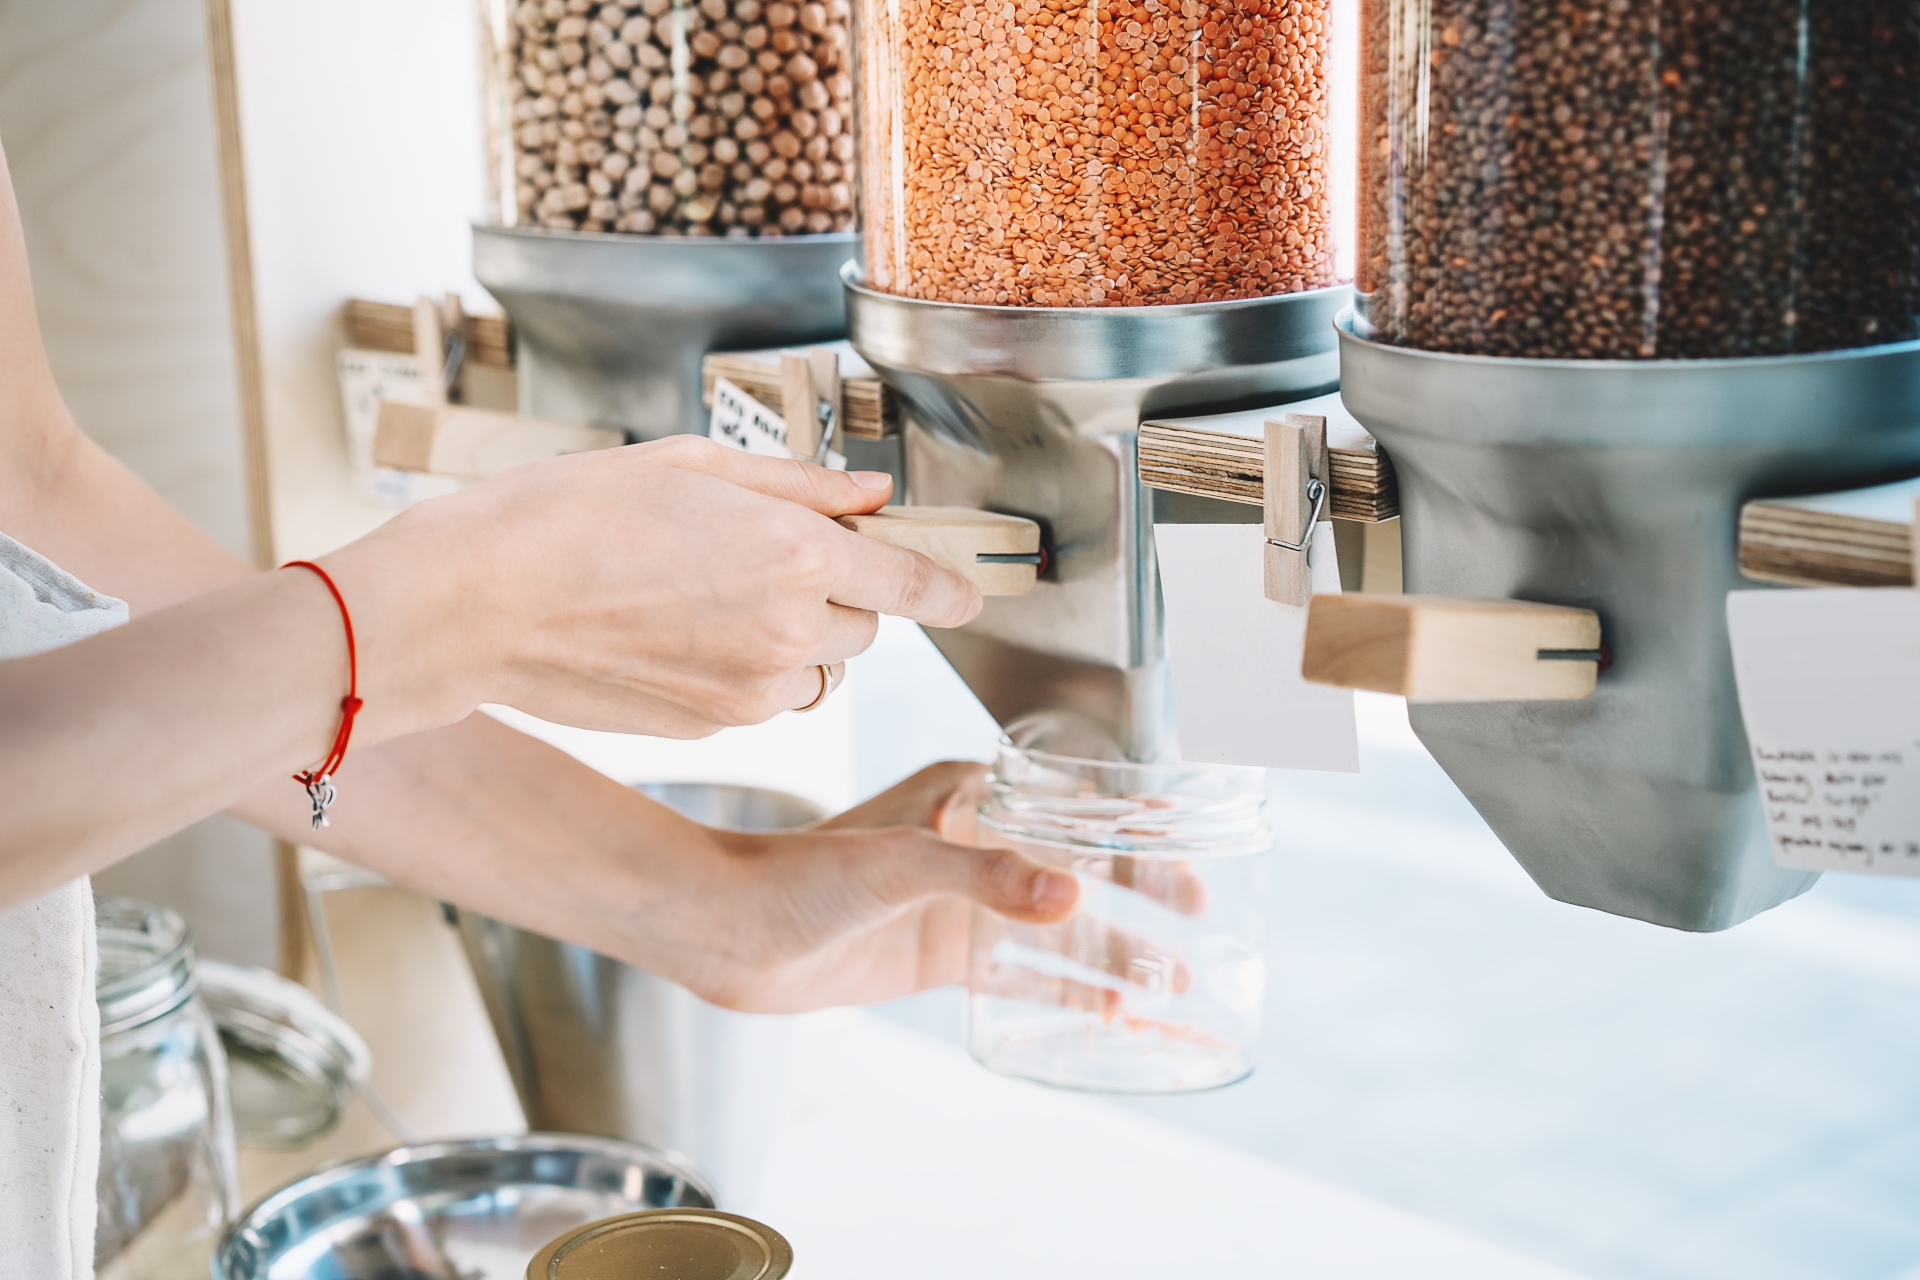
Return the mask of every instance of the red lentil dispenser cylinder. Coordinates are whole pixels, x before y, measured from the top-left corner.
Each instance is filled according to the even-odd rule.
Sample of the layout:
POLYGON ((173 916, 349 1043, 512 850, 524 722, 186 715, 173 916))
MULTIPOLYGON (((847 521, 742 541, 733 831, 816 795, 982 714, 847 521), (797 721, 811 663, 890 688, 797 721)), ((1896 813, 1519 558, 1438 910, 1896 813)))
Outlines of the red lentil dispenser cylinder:
POLYGON ((1328 0, 856 0, 857 106, 867 285, 925 301, 1025 306, 1125 306, 1201 302, 1289 293, 1335 283, 1329 204, 1327 96, 1328 0))
POLYGON ((1405 346, 1492 356, 1604 359, 1689 358, 1779 355, 1892 342, 1920 336, 1920 8, 1910 0, 1863 0, 1807 5, 1801 0, 1363 0, 1357 305, 1372 337, 1405 346))

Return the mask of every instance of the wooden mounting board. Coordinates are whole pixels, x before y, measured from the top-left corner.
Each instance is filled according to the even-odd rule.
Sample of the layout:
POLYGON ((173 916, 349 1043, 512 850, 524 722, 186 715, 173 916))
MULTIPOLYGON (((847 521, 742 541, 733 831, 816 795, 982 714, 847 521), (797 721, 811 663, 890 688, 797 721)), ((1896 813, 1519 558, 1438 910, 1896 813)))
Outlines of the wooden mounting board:
POLYGON ((1754 500, 1742 507, 1739 531, 1739 566, 1743 575, 1754 580, 1800 586, 1896 587, 1914 585, 1913 560, 1914 502, 1920 495, 1920 479, 1833 494, 1754 500))
POLYGON ((1138 468, 1141 482, 1149 487, 1254 505, 1262 504, 1264 480, 1264 424, 1267 419, 1281 420, 1290 413, 1326 416, 1331 474, 1328 514, 1336 518, 1372 523, 1398 516, 1397 490, 1390 461, 1374 440, 1344 408, 1337 393, 1310 400, 1247 412, 1144 422, 1139 433, 1138 468))
MULTIPOLYGON (((409 306, 351 298, 344 307, 343 316, 350 346, 364 349, 411 353, 416 351, 414 309, 409 306)), ((501 368, 513 368, 512 341, 509 322, 501 316, 467 315, 465 333, 469 346, 466 358, 477 364, 501 368)))
MULTIPOLYGON (((898 404, 894 393, 845 340, 821 345, 837 350, 839 357, 845 435, 877 441, 898 432, 898 404)), ((715 379, 723 376, 775 413, 780 413, 784 397, 780 349, 757 351, 709 352, 702 361, 703 402, 710 406, 715 379)))

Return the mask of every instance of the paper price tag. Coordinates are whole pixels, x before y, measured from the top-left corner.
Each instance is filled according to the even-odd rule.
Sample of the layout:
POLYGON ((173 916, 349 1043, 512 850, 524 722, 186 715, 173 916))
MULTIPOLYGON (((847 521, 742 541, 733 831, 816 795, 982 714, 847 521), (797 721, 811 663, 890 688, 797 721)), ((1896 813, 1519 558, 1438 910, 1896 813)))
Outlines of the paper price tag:
POLYGON ((1775 861, 1792 868, 1920 876, 1920 590, 1896 588, 1730 592, 1727 609, 1739 698, 1775 861))
POLYGON ((711 439, 746 452, 783 458, 792 456, 787 443, 787 428, 783 419, 724 377, 715 380, 708 435, 711 439))
MULTIPOLYGON (((788 445, 786 424, 781 416, 774 413, 723 376, 715 380, 709 424, 709 438, 734 448, 752 453, 785 458, 793 456, 788 445)), ((825 462, 828 469, 845 470, 848 462, 843 454, 829 450, 825 462)))
MULTIPOLYGON (((1307 609, 1270 602, 1264 595, 1264 532, 1259 524, 1201 525, 1155 525, 1155 530, 1182 757, 1197 762, 1350 772, 1359 770, 1353 691, 1306 682, 1301 675, 1307 609)), ((1340 586, 1332 524, 1317 523, 1310 547, 1313 592, 1338 593, 1340 586)))

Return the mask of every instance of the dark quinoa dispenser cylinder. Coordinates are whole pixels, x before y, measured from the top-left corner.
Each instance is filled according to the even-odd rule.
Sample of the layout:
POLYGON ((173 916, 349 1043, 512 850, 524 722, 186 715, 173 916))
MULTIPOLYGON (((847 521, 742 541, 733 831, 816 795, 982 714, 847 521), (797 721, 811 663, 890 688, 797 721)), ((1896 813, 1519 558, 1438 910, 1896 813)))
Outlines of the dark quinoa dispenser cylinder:
POLYGON ((1920 9, 1894 0, 1809 4, 1799 0, 1520 2, 1445 0, 1422 5, 1370 0, 1365 9, 1358 286, 1360 313, 1383 340, 1429 350, 1530 358, 1633 359, 1775 356, 1909 340, 1920 331, 1920 9))
POLYGON ((1537 882, 1553 897, 1683 929, 1722 929, 1804 890, 1814 877, 1773 864, 1735 697, 1725 622, 1726 593, 1756 587, 1736 571, 1738 507, 1751 497, 1838 490, 1920 473, 1920 4, 1905 0, 1812 4, 1779 0, 1363 0, 1356 308, 1339 322, 1343 397, 1392 455, 1401 488, 1408 592, 1533 600, 1596 610, 1611 660, 1590 700, 1414 706, 1413 727, 1537 882))

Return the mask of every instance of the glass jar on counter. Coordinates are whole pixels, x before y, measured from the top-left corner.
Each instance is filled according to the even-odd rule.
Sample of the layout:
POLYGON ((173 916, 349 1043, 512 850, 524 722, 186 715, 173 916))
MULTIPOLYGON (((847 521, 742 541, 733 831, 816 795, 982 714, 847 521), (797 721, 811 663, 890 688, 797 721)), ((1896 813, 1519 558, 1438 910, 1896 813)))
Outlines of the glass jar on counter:
POLYGON ((596 3, 589 0, 483 0, 494 49, 492 105, 501 223, 571 231, 741 236, 852 231, 855 202, 848 0, 634 0, 630 3, 596 3))
POLYGON ((1264 893, 1272 835, 1264 820, 1265 774, 1260 769, 1188 764, 1142 764, 1062 754, 1076 748, 1068 726, 1037 718, 1011 727, 998 752, 989 798, 977 814, 981 842, 1009 846, 1037 862, 1072 872, 1081 884, 1076 914, 1056 925, 1025 925, 976 906, 972 926, 966 1037, 969 1051, 982 1064, 1001 1073, 1061 1087, 1124 1094, 1188 1093, 1233 1083, 1252 1072, 1265 992, 1264 893))
POLYGON ((99 965, 96 986, 101 1042, 101 1147, 94 1263, 102 1280, 205 1280, 218 1236, 239 1208, 234 1130, 230 1112, 227 1064, 216 1026, 199 998, 191 930, 175 912, 128 898, 108 897, 95 901, 99 965))
POLYGON ((876 289, 936 301, 1027 306, 1117 306, 1201 302, 1285 293, 1335 284, 1329 169, 1327 57, 1332 4, 1322 0, 858 0, 858 112, 867 284, 876 289))
POLYGON ((1524 357, 1618 359, 1764 356, 1884 343, 1920 335, 1920 11, 1901 0, 1806 5, 1799 0, 1589 0, 1517 5, 1501 0, 1362 0, 1358 309, 1373 337, 1446 352, 1524 357))

